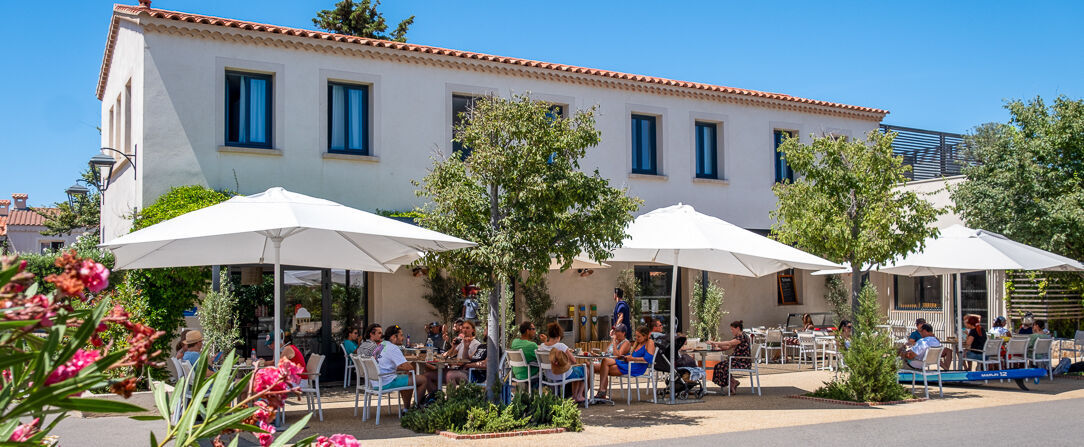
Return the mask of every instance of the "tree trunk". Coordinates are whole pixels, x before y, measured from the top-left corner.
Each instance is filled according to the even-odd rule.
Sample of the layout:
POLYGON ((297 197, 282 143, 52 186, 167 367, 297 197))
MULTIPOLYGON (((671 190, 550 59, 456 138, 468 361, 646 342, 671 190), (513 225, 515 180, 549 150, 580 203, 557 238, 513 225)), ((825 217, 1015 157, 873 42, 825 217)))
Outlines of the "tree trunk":
MULTIPOLYGON (((499 396, 498 389, 499 360, 501 355, 499 343, 500 337, 500 330, 503 323, 499 321, 499 315, 501 303, 501 295, 503 288, 502 278, 495 272, 491 274, 493 286, 489 299, 487 322, 487 332, 486 391, 487 401, 496 402, 499 396)), ((492 183, 489 187, 490 211, 490 225, 496 233, 499 226, 498 186, 492 183)))
POLYGON ((862 268, 852 261, 851 268, 851 272, 852 276, 851 281, 851 294, 852 316, 857 316, 859 313, 859 295, 863 286, 862 281, 862 268))
MULTIPOLYGON (((527 320, 527 309, 526 294, 522 287, 513 287, 514 294, 513 299, 515 313, 513 321, 516 324, 527 320)), ((519 278, 517 279, 522 279, 523 275, 521 272, 519 278)), ((524 281, 520 281, 520 285, 522 285, 524 281)))

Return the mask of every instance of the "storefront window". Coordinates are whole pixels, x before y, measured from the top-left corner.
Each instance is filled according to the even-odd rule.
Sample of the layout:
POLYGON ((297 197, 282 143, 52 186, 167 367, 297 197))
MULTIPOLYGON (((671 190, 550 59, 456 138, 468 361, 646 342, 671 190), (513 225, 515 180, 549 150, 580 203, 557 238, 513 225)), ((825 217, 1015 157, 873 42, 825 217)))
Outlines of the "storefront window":
MULTIPOLYGON (((637 298, 641 302, 641 317, 649 317, 663 321, 665 331, 669 330, 671 306, 672 267, 668 266, 638 266, 633 270, 641 289, 640 294, 637 298)), ((680 283, 677 295, 678 299, 678 330, 681 330, 680 300, 681 294, 680 283)), ((638 321, 635 326, 641 325, 644 321, 638 321)))
POLYGON ((910 277, 894 275, 895 307, 899 310, 942 310, 942 282, 940 276, 930 276, 910 277))

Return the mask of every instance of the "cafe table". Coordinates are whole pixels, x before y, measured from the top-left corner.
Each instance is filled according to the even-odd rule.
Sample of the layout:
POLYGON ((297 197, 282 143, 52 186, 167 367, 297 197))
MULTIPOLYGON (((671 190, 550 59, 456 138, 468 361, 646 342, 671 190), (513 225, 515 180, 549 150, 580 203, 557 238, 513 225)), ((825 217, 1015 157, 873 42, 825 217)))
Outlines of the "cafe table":
POLYGON ((605 404, 614 405, 614 401, 608 398, 602 399, 594 397, 595 395, 593 375, 594 375, 594 369, 593 365, 605 359, 612 359, 614 356, 607 354, 595 354, 584 353, 580 354, 573 354, 574 358, 581 361, 585 368, 586 387, 585 394, 586 400, 585 409, 592 404, 605 404))
POLYGON ((449 366, 457 366, 467 363, 461 360, 437 359, 427 360, 419 356, 411 359, 415 366, 416 374, 425 374, 422 366, 424 363, 436 367, 438 379, 437 380, 438 390, 443 389, 443 381, 445 368, 449 366))

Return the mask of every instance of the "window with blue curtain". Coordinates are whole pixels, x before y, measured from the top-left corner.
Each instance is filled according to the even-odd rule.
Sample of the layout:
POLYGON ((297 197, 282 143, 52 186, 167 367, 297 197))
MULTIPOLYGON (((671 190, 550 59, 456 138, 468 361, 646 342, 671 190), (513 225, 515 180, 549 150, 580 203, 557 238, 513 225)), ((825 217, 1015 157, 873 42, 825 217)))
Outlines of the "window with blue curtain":
POLYGON ((226 98, 226 144, 233 146, 255 147, 268 148, 272 147, 272 75, 234 72, 226 72, 225 94, 226 98))
POLYGON ((719 179, 717 152, 717 123, 697 122, 695 124, 696 158, 696 178, 719 179))
POLYGON ((353 153, 365 155, 369 155, 369 86, 348 84, 328 83, 328 152, 334 152, 353 153))
MULTIPOLYGON (((466 120, 466 114, 474 105, 475 101, 479 98, 465 95, 452 95, 452 111, 453 115, 452 119, 453 133, 459 125, 466 120)), ((470 147, 466 146, 459 142, 453 140, 453 153, 458 152, 461 159, 466 159, 470 154, 472 150, 470 147)))
POLYGON ((656 116, 640 115, 633 114, 631 117, 632 147, 632 173, 657 175, 656 150, 656 116))
POLYGON ((794 177, 793 171, 786 161, 783 153, 777 150, 785 139, 794 136, 793 132, 782 130, 774 130, 774 148, 775 182, 782 182, 786 180, 793 183, 794 177))

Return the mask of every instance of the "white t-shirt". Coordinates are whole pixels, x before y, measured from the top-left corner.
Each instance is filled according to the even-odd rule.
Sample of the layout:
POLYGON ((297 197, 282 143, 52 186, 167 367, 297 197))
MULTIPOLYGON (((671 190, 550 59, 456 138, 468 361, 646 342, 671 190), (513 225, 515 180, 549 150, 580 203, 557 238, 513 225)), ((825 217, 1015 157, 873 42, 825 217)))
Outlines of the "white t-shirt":
POLYGON ((999 337, 1003 337, 1008 334, 1008 330, 1004 327, 993 327, 988 329, 988 335, 999 337))
POLYGON ((472 339, 470 343, 466 343, 460 342, 458 348, 456 358, 463 360, 472 360, 477 351, 480 346, 482 346, 482 342, 477 339, 472 339), (463 350, 466 349, 466 352, 463 350))
POLYGON ((925 337, 917 341, 915 345, 910 348, 911 351, 915 353, 915 359, 909 360, 909 364, 916 369, 921 369, 923 366, 923 359, 929 348, 933 348, 940 347, 941 345, 938 339, 932 336, 925 337))
POLYGON ((396 378, 398 366, 406 363, 406 359, 400 347, 392 343, 384 343, 380 356, 377 358, 378 370, 380 374, 382 386, 386 385, 396 378))
MULTIPOLYGON (((536 352, 544 352, 553 350, 557 350, 567 352, 569 347, 560 341, 551 346, 544 343, 539 345, 536 352)), ((548 369, 544 370, 547 380, 554 381, 561 381, 565 379, 571 370, 571 369, 560 375, 554 374, 548 369)))

